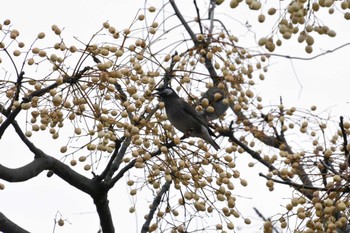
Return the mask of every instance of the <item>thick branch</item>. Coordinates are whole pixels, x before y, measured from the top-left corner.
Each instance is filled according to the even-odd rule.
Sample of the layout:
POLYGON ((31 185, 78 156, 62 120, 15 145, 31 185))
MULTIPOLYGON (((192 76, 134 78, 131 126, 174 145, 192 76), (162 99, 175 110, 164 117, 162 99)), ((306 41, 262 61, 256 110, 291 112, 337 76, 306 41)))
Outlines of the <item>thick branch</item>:
POLYGON ((84 192, 88 194, 92 195, 96 192, 95 189, 96 187, 91 180, 81 175, 73 170, 67 165, 61 162, 56 159, 49 156, 35 158, 32 162, 18 168, 9 168, 4 166, 0 164, 0 178, 9 182, 21 182, 26 181, 35 177, 45 170, 51 170, 61 178, 71 185, 84 192))
POLYGON ((115 231, 113 223, 112 217, 109 206, 109 201, 107 197, 107 196, 106 192, 104 195, 97 197, 99 198, 94 198, 94 203, 96 207, 100 219, 100 223, 102 230, 103 233, 114 233, 115 231))
POLYGON ((110 170, 118 154, 119 150, 121 146, 121 144, 124 139, 124 137, 120 138, 122 139, 117 139, 116 142, 116 148, 114 150, 113 154, 112 154, 108 163, 106 167, 102 173, 98 176, 96 178, 97 181, 101 181, 106 178, 107 174, 112 170, 110 170))
POLYGON ((50 165, 47 159, 41 158, 37 158, 25 166, 13 169, 4 166, 0 164, 0 178, 9 182, 21 182, 26 181, 39 175, 42 171, 47 170, 49 169, 50 165))
POLYGON ((12 122, 12 123, 18 135, 24 143, 35 156, 34 160, 30 163, 19 168, 13 169, 8 168, 0 164, 0 178, 12 182, 19 182, 28 180, 36 176, 45 170, 51 170, 62 179, 74 187, 90 195, 93 199, 97 209, 101 223, 101 225, 103 232, 114 233, 114 228, 109 207, 108 204, 107 193, 109 189, 106 184, 95 179, 89 179, 71 169, 69 166, 54 158, 49 156, 38 148, 26 137, 16 121, 12 122))
POLYGON ((0 213, 0 232, 11 233, 29 233, 29 231, 27 231, 16 224, 10 220, 1 212, 0 213))
POLYGON ((34 160, 28 164, 18 168, 13 169, 5 167, 0 164, 0 178, 6 180, 10 182, 22 182, 30 179, 35 177, 39 174, 45 170, 51 170, 61 178, 74 187, 92 196, 95 195, 96 189, 100 188, 97 183, 74 171, 69 166, 50 156, 49 156, 35 146, 23 133, 16 121, 12 123, 17 133, 21 139, 35 156, 34 160))
POLYGON ((150 211, 146 220, 146 221, 142 227, 141 232, 142 233, 147 233, 149 229, 150 224, 153 218, 153 216, 159 205, 163 196, 169 189, 172 182, 171 181, 167 181, 162 187, 162 188, 158 193, 156 197, 155 197, 153 201, 151 210, 150 211))
POLYGON ((131 137, 127 137, 122 144, 122 145, 117 154, 115 158, 112 163, 108 172, 106 175, 106 180, 111 180, 111 178, 114 174, 119 168, 123 158, 126 152, 127 148, 128 148, 131 141, 131 137))

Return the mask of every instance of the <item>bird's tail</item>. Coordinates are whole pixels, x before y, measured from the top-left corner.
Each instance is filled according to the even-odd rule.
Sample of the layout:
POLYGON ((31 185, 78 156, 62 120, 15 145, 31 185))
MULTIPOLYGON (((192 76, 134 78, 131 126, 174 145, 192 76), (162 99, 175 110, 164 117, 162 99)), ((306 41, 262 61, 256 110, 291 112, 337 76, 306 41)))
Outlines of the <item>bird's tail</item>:
POLYGON ((208 142, 217 150, 221 149, 220 148, 220 147, 211 137, 211 140, 208 142))

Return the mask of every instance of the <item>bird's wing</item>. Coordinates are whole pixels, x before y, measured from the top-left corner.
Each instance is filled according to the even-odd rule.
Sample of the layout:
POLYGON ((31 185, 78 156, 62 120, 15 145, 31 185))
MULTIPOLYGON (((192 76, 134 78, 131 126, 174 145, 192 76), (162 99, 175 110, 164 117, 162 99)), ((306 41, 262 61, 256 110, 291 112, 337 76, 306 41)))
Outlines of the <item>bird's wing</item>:
POLYGON ((191 106, 186 102, 183 100, 186 103, 184 104, 183 105, 184 111, 190 115, 196 121, 197 121, 208 130, 209 134, 216 137, 216 136, 213 132, 209 127, 204 117, 200 114, 191 106))
POLYGON ((214 102, 218 102, 223 100, 225 97, 225 92, 223 90, 216 87, 217 88, 212 88, 207 91, 203 96, 202 99, 205 98, 207 98, 209 102, 209 104, 213 104, 214 102), (217 93, 221 94, 221 97, 215 101, 214 96, 217 93))

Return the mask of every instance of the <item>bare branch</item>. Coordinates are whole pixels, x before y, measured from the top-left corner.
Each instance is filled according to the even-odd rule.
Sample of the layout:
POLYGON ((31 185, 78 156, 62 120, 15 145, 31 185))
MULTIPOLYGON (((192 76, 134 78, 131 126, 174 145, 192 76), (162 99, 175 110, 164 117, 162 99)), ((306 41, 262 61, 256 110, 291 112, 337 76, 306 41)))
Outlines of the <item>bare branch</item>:
POLYGON ((1 212, 0 213, 0 230, 1 232, 10 233, 28 233, 30 232, 22 228, 13 222, 9 219, 1 212))
POLYGON ((46 154, 35 146, 24 134, 21 129, 16 122, 12 122, 13 125, 17 133, 21 139, 27 146, 34 155, 35 159, 30 163, 24 166, 15 169, 11 169, 4 166, 0 165, 0 178, 12 182, 22 182, 30 179, 36 176, 45 170, 51 170, 61 178, 71 185, 84 192, 92 196, 97 192, 97 188, 101 188, 97 183, 74 171, 69 166, 54 158, 46 154))
POLYGON ((338 188, 325 188, 312 186, 308 186, 303 184, 298 184, 293 182, 289 180, 279 180, 271 178, 261 173, 258 174, 268 180, 271 180, 275 182, 276 183, 287 185, 295 189, 304 194, 305 192, 305 190, 312 191, 324 191, 328 192, 333 191, 339 193, 349 193, 350 191, 350 190, 348 187, 338 188))
POLYGON ((340 116, 340 121, 339 125, 342 133, 343 140, 343 144, 345 159, 348 165, 349 167, 350 165, 349 152, 347 148, 348 143, 347 139, 347 135, 344 127, 343 120, 343 116, 340 116))
POLYGON ((334 49, 328 50, 324 52, 314 56, 310 57, 299 57, 287 55, 271 53, 263 53, 251 55, 254 57, 257 56, 270 56, 281 57, 289 59, 298 60, 305 60, 303 61, 313 60, 317 58, 327 54, 332 53, 345 47, 350 45, 350 42, 344 44, 340 46, 339 46, 334 49))
MULTIPOLYGON (((123 158, 126 152, 127 148, 128 148, 131 141, 131 138, 129 137, 127 137, 122 144, 122 145, 117 154, 115 160, 114 158, 113 162, 110 167, 108 174, 106 174, 106 179, 109 180, 110 180, 113 175, 119 168, 123 158)), ((127 165, 128 166, 132 161, 127 165)), ((113 182, 114 181, 110 182, 113 183, 113 182)))
POLYGON ((42 158, 37 158, 31 162, 26 165, 25 166, 13 169, 4 166, 0 164, 0 178, 9 182, 21 182, 26 181, 40 174, 43 170, 48 170, 50 166, 47 159, 42 158))
POLYGON ((153 218, 153 216, 159 205, 163 196, 169 189, 172 182, 171 181, 167 181, 162 187, 160 191, 159 191, 157 195, 154 199, 152 203, 152 207, 149 213, 146 221, 142 227, 141 232, 142 233, 147 233, 149 229, 150 224, 153 218))
POLYGON ((176 15, 179 19, 180 20, 182 25, 184 26, 186 30, 189 34, 191 38, 195 45, 198 45, 199 42, 198 41, 195 34, 182 15, 176 4, 174 0, 171 0, 169 1, 174 10, 176 15))
POLYGON ((114 233, 114 228, 109 207, 108 204, 107 193, 109 189, 106 184, 93 179, 89 179, 73 170, 67 165, 54 158, 49 156, 36 147, 23 133, 15 120, 13 125, 18 135, 31 151, 35 155, 35 159, 30 163, 20 168, 12 169, 5 167, 0 164, 0 178, 12 182, 20 182, 28 180, 36 176, 45 170, 51 170, 62 179, 74 187, 90 195, 93 199, 100 219, 103 232, 107 232, 114 233))
MULTIPOLYGON (((221 132, 221 135, 229 137, 231 141, 235 143, 241 147, 249 154, 255 159, 265 166, 271 171, 275 170, 278 171, 278 169, 274 167, 274 166, 263 159, 260 155, 260 154, 252 150, 246 145, 242 142, 236 138, 234 137, 233 132, 231 128, 233 122, 232 122, 229 130, 224 132, 221 132)), ((312 193, 307 189, 303 189, 301 192, 307 197, 311 200, 312 198, 312 193)), ((298 174, 300 178, 303 174, 306 176, 308 176, 307 175, 304 170, 304 173, 300 175, 298 174)), ((288 178, 287 181, 291 182, 288 178)), ((304 183, 304 180, 301 181, 304 183)), ((309 186, 312 187, 312 184, 309 186)))
MULTIPOLYGON (((20 106, 18 107, 10 113, 9 113, 12 106, 11 104, 7 110, 8 111, 6 112, 10 114, 6 114, 7 119, 1 124, 0 129, 0 139, 1 139, 4 133, 7 128, 14 120, 17 116, 21 110, 20 106)), ((53 89, 59 86, 60 85, 56 82, 46 87, 39 90, 34 91, 28 96, 24 97, 21 103, 27 103, 31 101, 34 96, 38 97, 43 95, 53 89)), ((84 69, 77 73, 78 74, 74 77, 66 77, 63 82, 64 83, 71 83, 74 78, 74 82, 75 82, 82 77, 82 76, 86 71, 92 69, 89 67, 84 67, 84 69)))
MULTIPOLYGON (((134 167, 135 163, 136 163, 136 159, 135 159, 130 162, 118 172, 118 174, 114 177, 113 178, 110 183, 111 186, 114 186, 120 178, 122 178, 127 171, 133 167, 134 167)), ((171 148, 175 146, 176 145, 173 140, 171 142, 164 145, 165 146, 168 148, 171 148)), ((158 150, 152 153, 151 154, 151 158, 161 154, 161 152, 159 148, 158 150)))
MULTIPOLYGON (((177 17, 178 17, 184 27, 189 34, 195 46, 197 46, 202 43, 206 43, 205 41, 201 42, 198 41, 195 34, 182 15, 176 4, 174 0, 171 0, 169 1, 173 8, 177 17)), ((205 56, 203 56, 205 60, 205 66, 208 71, 210 76, 214 83, 216 83, 218 80, 218 76, 216 71, 212 63, 212 61, 205 56)))
POLYGON ((196 11, 198 24, 199 24, 200 33, 203 34, 203 29, 201 21, 200 12, 199 7, 198 9, 197 1, 195 0, 193 1, 196 11))
POLYGON ((97 181, 101 181, 106 178, 107 174, 111 171, 110 169, 114 162, 114 161, 118 154, 119 150, 121 146, 121 144, 125 137, 120 138, 122 139, 117 139, 116 144, 116 148, 114 150, 113 154, 112 154, 108 163, 106 167, 102 173, 98 176, 96 178, 97 181))

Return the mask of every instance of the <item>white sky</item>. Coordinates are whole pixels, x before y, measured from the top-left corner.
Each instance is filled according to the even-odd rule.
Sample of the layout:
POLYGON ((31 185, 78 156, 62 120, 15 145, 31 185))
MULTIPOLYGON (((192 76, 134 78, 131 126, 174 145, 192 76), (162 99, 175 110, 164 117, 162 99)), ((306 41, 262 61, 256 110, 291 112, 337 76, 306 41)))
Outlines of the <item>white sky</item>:
MULTIPOLYGON (((270 70, 266 75, 266 81, 255 87, 264 99, 265 103, 278 104, 281 95, 286 106, 309 107, 315 103, 321 111, 332 107, 332 115, 340 115, 349 116, 349 89, 350 85, 348 68, 350 47, 346 47, 339 51, 310 61, 302 61, 273 58, 270 70)), ((0 192, 0 210, 12 220, 32 232, 52 232, 55 214, 58 211, 72 223, 56 229, 56 233, 83 232, 89 233, 97 232, 99 223, 95 208, 90 197, 76 190, 54 176, 50 179, 46 179, 46 174, 42 174, 37 178, 24 183, 10 184, 6 183, 6 189, 0 192)), ((92 34, 101 28, 102 22, 107 20, 118 29, 127 28, 139 9, 143 7, 142 1, 82 0, 71 1, 67 0, 55 1, 40 0, 26 1, 12 0, 2 4, 0 11, 0 21, 9 18, 21 34, 20 38, 28 44, 41 30, 50 33, 52 23, 64 28, 64 37, 78 36, 82 40, 88 40, 92 34)), ((265 187, 265 180, 258 177, 259 169, 248 169, 246 161, 240 163, 247 168, 241 169, 242 177, 247 179, 251 184, 247 188, 235 190, 245 197, 255 197, 251 200, 247 199, 244 205, 249 203, 263 210, 266 216, 275 213, 279 205, 277 201, 287 191, 269 193, 265 187), (259 181, 254 184, 254 179, 259 181), (272 204, 275 208, 271 209, 272 204)), ((132 204, 123 183, 119 183, 110 194, 110 203, 115 223, 116 232, 137 232, 136 228, 141 228, 144 219, 140 218, 136 221, 135 215, 128 214, 128 209, 132 204)), ((16 142, 17 138, 9 137, 4 137, 0 142, 1 148, 5 148, 0 155, 0 163, 14 167, 32 160, 25 147, 16 142)), ((339 38, 322 40, 323 44, 316 41, 315 54, 338 46, 350 41, 350 22, 331 16, 334 26, 338 27, 337 33, 339 38)), ((286 42, 286 47, 275 52, 278 53, 306 57, 310 57, 299 50, 295 43, 286 42)), ((231 17, 236 18, 237 11, 229 11, 226 15, 228 21, 231 17)), ((242 22, 249 21, 256 22, 256 14, 247 19, 241 18, 242 22)), ((236 30, 232 26, 236 25, 233 19, 228 26, 230 30, 236 30)), ((251 30, 259 33, 261 29, 254 24, 251 30)), ((180 8, 190 13, 192 8, 180 8)), ((249 228, 258 231, 256 224, 249 228)), ((147 211, 140 210, 141 217, 147 211)), ((163 1, 148 1, 157 4, 163 1)), ((182 4, 189 0, 177 1, 182 4)), ((263 30, 269 30, 268 26, 263 30)), ((148 201, 152 200, 150 195, 148 201)))

